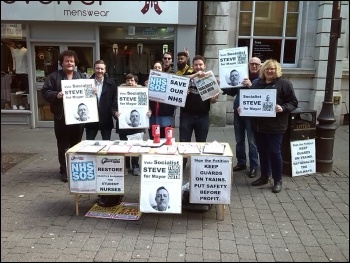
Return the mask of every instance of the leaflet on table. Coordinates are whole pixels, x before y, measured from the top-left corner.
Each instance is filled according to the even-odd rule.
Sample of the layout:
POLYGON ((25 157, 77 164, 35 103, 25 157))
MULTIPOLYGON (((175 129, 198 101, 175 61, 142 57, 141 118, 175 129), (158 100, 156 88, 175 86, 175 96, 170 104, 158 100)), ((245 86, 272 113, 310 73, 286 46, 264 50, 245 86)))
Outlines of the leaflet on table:
POLYGON ((248 47, 237 47, 235 48, 231 48, 219 50, 219 73, 220 87, 221 89, 226 88, 230 88, 234 87, 235 88, 242 87, 242 83, 243 79, 249 77, 248 70, 248 47))
POLYGON ((195 77, 193 80, 196 87, 203 101, 209 99, 213 96, 221 92, 221 90, 219 86, 216 78, 212 71, 211 70, 207 72, 205 76, 201 78, 195 77))
POLYGON ((176 154, 177 150, 177 146, 175 145, 162 145, 161 147, 157 148, 156 147, 155 153, 160 154, 176 154))
POLYGON ((187 77, 180 76, 163 72, 156 71, 154 70, 150 70, 149 78, 148 82, 149 98, 150 100, 164 103, 176 106, 183 107, 185 106, 187 95, 187 91, 189 84, 190 79, 187 77))
POLYGON ((148 89, 145 87, 128 87, 118 86, 118 111, 120 115, 118 119, 119 129, 136 129, 149 128, 149 118, 147 115, 149 108, 148 89))
POLYGON ((93 90, 95 84, 93 79, 74 79, 70 80, 61 80, 62 86, 63 100, 65 121, 66 125, 88 123, 94 122, 98 122, 99 120, 97 101, 96 95, 93 90))
POLYGON ((135 146, 131 146, 129 150, 129 153, 148 153, 151 149, 151 147, 142 146, 138 145, 133 145, 135 146))
POLYGON ((157 213, 173 213, 180 214, 182 211, 182 189, 183 159, 181 155, 177 155, 143 154, 141 157, 141 173, 140 180, 141 178, 140 187, 140 212, 157 213))
POLYGON ((182 144, 181 144, 177 144, 178 152, 181 154, 186 154, 199 153, 200 155, 201 151, 197 144, 186 143, 182 144))
POLYGON ((218 141, 213 141, 215 142, 205 144, 203 147, 203 153, 212 154, 224 154, 225 150, 225 145, 217 142, 218 141))
POLYGON ((114 142, 105 140, 106 141, 100 140, 101 141, 97 140, 98 141, 92 140, 86 140, 82 142, 81 147, 76 152, 92 153, 96 153, 101 151, 105 149, 105 148, 109 148, 110 145, 114 142))

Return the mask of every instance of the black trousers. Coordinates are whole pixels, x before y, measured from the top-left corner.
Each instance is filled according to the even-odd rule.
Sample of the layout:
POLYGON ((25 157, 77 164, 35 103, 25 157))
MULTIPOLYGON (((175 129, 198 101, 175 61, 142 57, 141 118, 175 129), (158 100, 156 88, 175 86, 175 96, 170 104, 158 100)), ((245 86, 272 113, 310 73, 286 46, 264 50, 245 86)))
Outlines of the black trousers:
MULTIPOLYGON (((95 140, 96 137, 99 130, 100 129, 91 128, 87 128, 85 129, 86 133, 86 140, 95 140)), ((100 131, 102 139, 103 140, 109 140, 111 139, 111 135, 112 129, 101 129, 100 131)))
POLYGON ((81 141, 84 129, 84 124, 65 125, 65 121, 63 117, 61 120, 54 119, 54 130, 57 142, 58 155, 58 159, 60 166, 60 173, 65 173, 66 171, 66 165, 65 152, 70 148, 77 144, 81 141))

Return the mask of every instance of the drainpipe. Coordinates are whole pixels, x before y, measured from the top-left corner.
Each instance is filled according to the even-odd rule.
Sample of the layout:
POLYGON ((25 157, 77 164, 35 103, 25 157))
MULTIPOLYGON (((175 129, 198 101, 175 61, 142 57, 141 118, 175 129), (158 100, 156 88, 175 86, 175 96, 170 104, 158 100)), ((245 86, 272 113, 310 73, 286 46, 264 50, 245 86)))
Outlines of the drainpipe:
POLYGON ((205 1, 197 1, 197 18, 196 37, 196 41, 195 54, 198 54, 203 55, 203 34, 204 28, 203 23, 204 9, 204 5, 205 1))

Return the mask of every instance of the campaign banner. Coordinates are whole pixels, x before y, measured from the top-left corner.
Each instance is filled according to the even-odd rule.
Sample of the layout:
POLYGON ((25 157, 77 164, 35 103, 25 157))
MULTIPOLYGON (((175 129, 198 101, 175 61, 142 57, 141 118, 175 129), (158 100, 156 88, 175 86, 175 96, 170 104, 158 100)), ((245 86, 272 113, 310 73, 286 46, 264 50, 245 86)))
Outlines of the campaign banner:
POLYGON ((96 160, 95 155, 88 155, 78 154, 72 153, 67 156, 67 165, 68 171, 70 192, 75 193, 88 193, 86 194, 96 193, 96 160))
POLYGON ((190 192, 190 203, 211 204, 230 204, 231 188, 232 157, 226 157, 224 156, 220 157, 207 155, 205 156, 191 156, 191 169, 190 192))
POLYGON ((117 156, 119 155, 97 155, 96 158, 96 186, 98 194, 109 194, 113 195, 118 194, 124 194, 125 189, 124 188, 124 176, 125 172, 124 157, 123 155, 117 156))
POLYGON ((248 62, 248 47, 237 47, 235 48, 223 49, 219 50, 219 54, 218 58, 219 62, 219 72, 220 88, 229 88, 236 87, 234 88, 243 87, 242 83, 243 79, 249 77, 248 62))
POLYGON ((176 106, 183 107, 185 106, 189 84, 190 79, 189 78, 163 72, 156 71, 151 69, 148 82, 149 98, 151 101, 155 101, 176 106))
POLYGON ((316 173, 316 164, 315 143, 315 139, 308 139, 310 140, 306 140, 292 141, 290 142, 291 148, 291 154, 292 172, 292 176, 297 176, 316 173))
POLYGON ((276 113, 275 109, 276 103, 276 89, 241 89, 240 92, 240 116, 247 116, 270 117, 276 117, 276 113))
POLYGON ((216 78, 213 72, 211 70, 207 72, 206 72, 205 76, 200 78, 198 77, 193 78, 194 83, 203 101, 211 98, 211 97, 216 95, 221 92, 221 91, 216 78))
POLYGON ((63 96, 63 100, 65 120, 66 125, 86 123, 95 122, 99 121, 97 98, 93 90, 95 86, 94 79, 74 79, 70 80, 62 80, 61 84, 63 96))
POLYGON ((182 197, 183 159, 181 155, 165 155, 143 154, 141 160, 141 169, 140 196, 140 211, 150 213, 169 213, 180 214, 182 211, 182 197))
POLYGON ((119 129, 132 129, 149 128, 149 118, 147 115, 149 108, 149 104, 148 89, 145 87, 130 87, 118 86, 118 110, 120 114, 119 119, 119 129))

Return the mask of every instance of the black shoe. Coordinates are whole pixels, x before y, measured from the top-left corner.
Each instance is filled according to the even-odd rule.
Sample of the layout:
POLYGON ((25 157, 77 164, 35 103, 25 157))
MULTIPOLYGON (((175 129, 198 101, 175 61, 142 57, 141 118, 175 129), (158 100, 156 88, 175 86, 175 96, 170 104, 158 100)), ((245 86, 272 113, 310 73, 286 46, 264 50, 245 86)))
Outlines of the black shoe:
POLYGON ((251 169, 247 175, 249 178, 255 178, 257 175, 257 170, 255 169, 251 169))
POLYGON ((268 183, 269 180, 267 179, 269 178, 261 177, 251 183, 252 186, 260 186, 268 183))
POLYGON ((62 182, 68 182, 68 180, 67 173, 63 172, 61 173, 59 174, 61 174, 61 178, 62 182))
POLYGON ((246 169, 246 165, 238 165, 237 163, 237 165, 233 167, 233 172, 244 170, 246 169))
POLYGON ((273 193, 279 193, 282 189, 282 181, 279 181, 275 182, 273 187, 272 190, 273 193))

